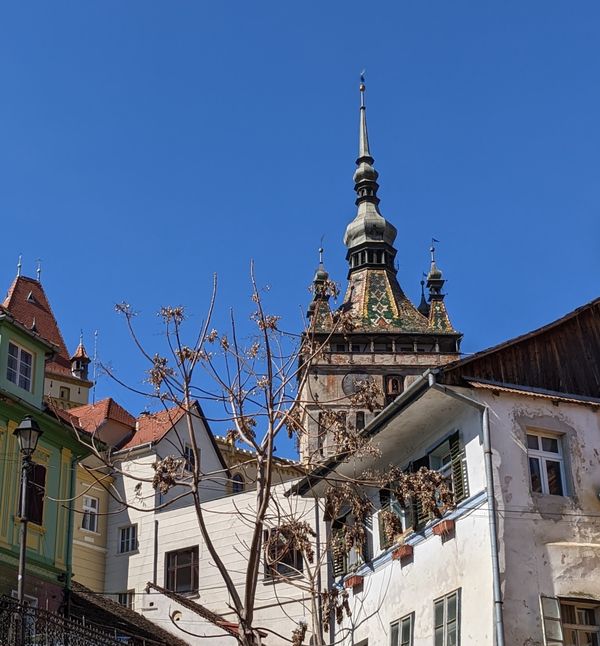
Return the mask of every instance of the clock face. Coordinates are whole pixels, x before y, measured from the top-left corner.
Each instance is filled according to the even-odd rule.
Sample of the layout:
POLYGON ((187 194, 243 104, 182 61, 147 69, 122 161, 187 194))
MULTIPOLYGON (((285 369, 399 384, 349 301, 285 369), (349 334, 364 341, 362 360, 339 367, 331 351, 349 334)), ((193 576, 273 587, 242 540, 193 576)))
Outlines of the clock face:
POLYGON ((345 395, 349 396, 353 394, 357 391, 357 382, 363 382, 371 379, 367 373, 351 373, 346 375, 345 375, 342 381, 342 389, 345 395))

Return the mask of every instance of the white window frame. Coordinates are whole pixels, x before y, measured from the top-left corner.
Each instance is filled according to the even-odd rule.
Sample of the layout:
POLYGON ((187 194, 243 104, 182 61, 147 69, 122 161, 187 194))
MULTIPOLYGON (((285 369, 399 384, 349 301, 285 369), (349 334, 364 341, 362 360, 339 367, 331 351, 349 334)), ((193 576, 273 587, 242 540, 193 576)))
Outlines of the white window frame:
POLYGON ((535 429, 527 429, 526 440, 530 489, 533 494, 542 495, 568 496, 568 490, 566 476, 564 450, 564 435, 562 434, 548 432, 535 429), (559 463, 559 468, 561 480, 562 490, 560 494, 550 492, 547 469, 546 465, 548 461, 559 463), (540 448, 536 449, 529 448, 529 436, 538 438, 538 447, 540 446, 543 438, 553 439, 557 441, 558 453, 546 451, 540 448), (531 459, 538 459, 540 467, 541 492, 533 492, 532 476, 530 462, 531 459))
POLYGON ((390 646, 413 646, 414 638, 414 623, 415 613, 413 612, 401 618, 390 625, 390 646), (408 624, 409 632, 409 639, 403 641, 403 629, 407 623, 408 624))
POLYGON ((23 347, 11 340, 8 344, 8 353, 6 375, 7 380, 24 390, 28 392, 33 392, 34 360, 34 354, 29 350, 23 347), (31 361, 28 367, 23 360, 23 354, 29 355, 31 361), (11 355, 11 346, 17 350, 17 356, 11 355), (10 366, 11 358, 17 362, 15 367, 10 366), (24 366, 29 369, 29 375, 21 369, 24 366))
POLYGON ((460 646, 460 621, 461 615, 460 611, 461 599, 460 589, 457 589, 440 598, 434 600, 433 629, 434 627, 434 646, 448 646, 448 630, 450 622, 448 620, 448 609, 449 601, 452 597, 456 598, 455 618, 453 621, 456 627, 456 636, 455 645, 460 646), (436 605, 443 604, 443 619, 441 624, 436 624, 436 605), (435 629, 443 626, 442 641, 436 640, 436 634, 435 629))
POLYGON ((82 508, 83 512, 82 518, 81 529, 91 533, 98 533, 99 500, 98 498, 92 496, 84 495, 83 498, 83 504, 82 508))
POLYGON ((119 529, 118 554, 125 554, 135 552, 138 550, 138 528, 137 524, 132 524, 118 528, 119 529))
POLYGON ((121 593, 117 593, 117 602, 121 605, 134 611, 135 605, 135 590, 131 589, 121 593))

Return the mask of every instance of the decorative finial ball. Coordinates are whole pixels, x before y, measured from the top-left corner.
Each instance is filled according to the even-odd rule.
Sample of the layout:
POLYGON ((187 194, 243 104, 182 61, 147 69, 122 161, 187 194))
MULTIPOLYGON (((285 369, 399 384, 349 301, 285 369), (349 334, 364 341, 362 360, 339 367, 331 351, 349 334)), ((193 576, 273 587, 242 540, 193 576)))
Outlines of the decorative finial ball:
POLYGON ((363 92, 365 91, 365 84, 362 82, 361 81, 359 88, 360 91, 363 92))
POLYGON ((323 247, 320 247, 318 251, 320 252, 318 253, 323 253, 324 251, 323 247))

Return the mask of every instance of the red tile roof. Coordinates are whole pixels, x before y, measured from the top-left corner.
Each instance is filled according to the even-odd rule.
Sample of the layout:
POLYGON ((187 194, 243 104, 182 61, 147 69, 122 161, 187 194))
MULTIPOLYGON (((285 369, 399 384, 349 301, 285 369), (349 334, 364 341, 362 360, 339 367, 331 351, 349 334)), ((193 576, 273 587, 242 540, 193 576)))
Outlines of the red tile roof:
POLYGON ((140 415, 137 419, 137 430, 133 436, 122 448, 129 449, 152 442, 156 442, 162 439, 166 434, 181 418, 186 411, 181 407, 174 407, 163 411, 155 413, 147 413, 140 415))
POLYGON ((12 284, 4 301, 3 305, 13 317, 27 328, 36 330, 42 338, 57 346, 57 354, 46 366, 48 371, 62 374, 71 375, 71 366, 67 349, 63 338, 41 283, 34 279, 19 275, 12 284))
POLYGON ((133 430, 136 425, 136 420, 130 413, 111 398, 107 398, 96 403, 73 408, 68 411, 70 415, 77 418, 80 426, 90 433, 94 433, 105 420, 112 420, 128 426, 133 430))

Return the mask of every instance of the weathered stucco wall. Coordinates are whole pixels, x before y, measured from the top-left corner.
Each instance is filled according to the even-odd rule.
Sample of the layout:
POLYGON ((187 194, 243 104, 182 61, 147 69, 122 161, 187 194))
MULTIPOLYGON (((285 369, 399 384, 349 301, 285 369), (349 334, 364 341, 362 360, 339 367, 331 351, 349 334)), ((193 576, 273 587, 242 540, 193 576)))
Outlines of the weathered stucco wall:
POLYGON ((594 574, 600 565, 600 502, 597 495, 600 490, 600 421, 597 408, 513 394, 488 395, 482 398, 489 404, 499 511, 499 528, 507 643, 517 646, 537 646, 544 643, 540 614, 540 595, 591 599, 600 602, 600 578, 594 574), (527 429, 558 434, 565 458, 566 496, 531 493, 526 438, 527 429))

